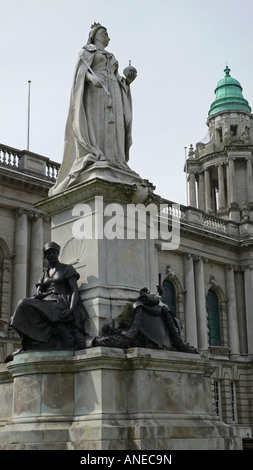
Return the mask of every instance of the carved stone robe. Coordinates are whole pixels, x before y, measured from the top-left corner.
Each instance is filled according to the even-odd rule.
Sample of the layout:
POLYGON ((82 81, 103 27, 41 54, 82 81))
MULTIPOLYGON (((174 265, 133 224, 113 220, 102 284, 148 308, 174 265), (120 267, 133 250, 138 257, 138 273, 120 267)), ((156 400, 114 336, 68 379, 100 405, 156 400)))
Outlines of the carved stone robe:
POLYGON ((69 111, 65 133, 65 140, 63 161, 56 184, 50 191, 50 195, 55 194, 73 184, 80 173, 91 164, 98 161, 105 160, 110 163, 122 167, 126 167, 129 156, 129 151, 132 141, 131 137, 132 119, 132 106, 130 88, 126 83, 125 79, 118 74, 118 62, 112 54, 104 50, 98 50, 95 45, 91 44, 81 50, 75 72, 71 95, 69 111), (94 84, 87 80, 87 72, 92 74, 92 70, 105 87, 99 88, 94 86, 94 84))

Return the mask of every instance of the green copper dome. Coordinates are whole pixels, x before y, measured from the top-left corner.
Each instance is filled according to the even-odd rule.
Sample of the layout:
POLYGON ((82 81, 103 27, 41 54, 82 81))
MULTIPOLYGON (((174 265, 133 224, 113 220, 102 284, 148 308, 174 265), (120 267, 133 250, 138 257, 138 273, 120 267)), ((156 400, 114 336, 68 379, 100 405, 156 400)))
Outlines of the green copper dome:
POLYGON ((213 103, 211 104, 209 112, 209 116, 213 115, 220 112, 233 111, 243 111, 251 113, 251 108, 249 105, 247 100, 245 100, 242 94, 242 88, 239 82, 230 76, 230 69, 226 66, 225 71, 225 77, 219 81, 215 90, 216 97, 213 103))

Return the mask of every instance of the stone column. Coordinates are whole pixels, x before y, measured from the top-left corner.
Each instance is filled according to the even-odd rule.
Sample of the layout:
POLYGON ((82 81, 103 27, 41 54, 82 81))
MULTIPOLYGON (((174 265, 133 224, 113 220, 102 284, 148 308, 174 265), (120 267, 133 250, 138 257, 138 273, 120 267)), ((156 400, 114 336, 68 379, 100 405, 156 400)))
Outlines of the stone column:
POLYGON ((229 166, 227 163, 226 168, 226 172, 227 188, 227 206, 230 206, 231 202, 230 187, 230 183, 229 179, 230 181, 229 174, 229 166))
POLYGON ((201 210, 205 210, 205 191, 204 176, 204 172, 200 172, 202 173, 199 173, 198 193, 198 208, 201 210))
POLYGON ((248 199, 247 201, 248 203, 253 202, 253 185, 252 168, 252 160, 253 159, 249 158, 247 160, 247 195, 248 199))
POLYGON ((244 270, 244 280, 245 302, 246 316, 247 334, 248 350, 248 354, 253 354, 253 316, 252 312, 253 304, 253 265, 247 265, 244 270))
POLYGON ((244 355, 248 353, 247 339, 247 335, 246 316, 245 312, 246 312, 245 298, 244 277, 244 272, 246 268, 244 265, 235 271, 235 286, 236 290, 237 308, 237 314, 239 329, 239 335, 240 353, 244 355))
POLYGON ((14 251, 13 283, 12 304, 12 310, 16 308, 18 301, 26 297, 27 297, 27 262, 28 226, 27 211, 20 209, 14 212, 16 213, 15 228, 14 251))
POLYGON ((204 261, 203 257, 198 256, 194 257, 195 263, 194 269, 195 273, 195 281, 196 303, 197 329, 198 333, 198 345, 199 349, 203 351, 207 351, 208 349, 207 323, 206 304, 205 290, 204 273, 204 261))
POLYGON ((205 174, 204 172, 205 178, 205 209, 207 212, 212 210, 211 192, 210 176, 209 169, 205 169, 205 174))
POLYGON ((229 212, 229 219, 236 222, 240 222, 240 211, 239 206, 237 202, 236 186, 235 181, 235 172, 234 159, 230 158, 228 162, 227 174, 228 186, 228 192, 229 198, 228 202, 229 212))
POLYGON ((228 177, 229 193, 230 197, 229 204, 230 205, 234 202, 236 202, 235 189, 235 175, 234 164, 234 160, 232 159, 230 159, 228 165, 228 177))
POLYGON ((190 206, 195 207, 196 207, 196 190, 195 175, 194 173, 190 173, 189 176, 189 187, 190 191, 189 192, 190 202, 190 206))
POLYGON ((186 334, 186 340, 193 346, 198 347, 197 334, 196 310, 195 291, 194 272, 193 257, 190 253, 186 253, 184 258, 185 276, 186 302, 185 300, 185 312, 186 334))
POLYGON ((219 164, 218 167, 218 193, 219 207, 218 209, 220 210, 225 208, 225 200, 224 181, 224 173, 222 164, 219 164))
POLYGON ((234 273, 234 267, 230 265, 226 265, 226 290, 228 301, 228 331, 229 341, 230 355, 240 355, 239 338, 238 323, 237 314, 237 310, 236 295, 234 273))
POLYGON ((43 255, 42 251, 43 245, 43 216, 40 214, 35 212, 32 219, 31 224, 31 230, 30 253, 30 259, 29 282, 29 296, 34 295, 36 289, 35 285, 41 276, 43 269, 43 255))
POLYGON ((10 288, 12 280, 11 279, 11 258, 3 258, 0 267, 0 277, 1 297, 0 304, 1 302, 0 323, 0 332, 2 329, 6 335, 7 333, 10 317, 10 288))

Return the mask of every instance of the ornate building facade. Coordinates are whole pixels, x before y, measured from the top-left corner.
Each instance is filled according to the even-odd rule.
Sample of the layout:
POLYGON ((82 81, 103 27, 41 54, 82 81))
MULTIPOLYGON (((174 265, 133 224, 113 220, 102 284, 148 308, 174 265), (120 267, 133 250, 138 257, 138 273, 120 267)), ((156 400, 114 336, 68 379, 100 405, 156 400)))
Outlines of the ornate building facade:
POLYGON ((250 106, 243 96, 241 84, 230 76, 230 70, 226 66, 224 78, 219 81, 215 91, 215 99, 209 110, 207 124, 209 132, 209 141, 205 143, 197 142, 195 150, 191 144, 185 168, 188 177, 190 206, 182 207, 179 215, 181 224, 181 237, 179 249, 173 252, 158 251, 158 265, 163 277, 168 300, 185 326, 184 334, 188 341, 199 348, 203 355, 209 357, 216 367, 213 377, 213 405, 216 413, 224 422, 237 425, 245 447, 252 436, 253 416, 252 412, 253 358, 253 250, 253 182, 252 178, 253 148, 253 117, 250 106))

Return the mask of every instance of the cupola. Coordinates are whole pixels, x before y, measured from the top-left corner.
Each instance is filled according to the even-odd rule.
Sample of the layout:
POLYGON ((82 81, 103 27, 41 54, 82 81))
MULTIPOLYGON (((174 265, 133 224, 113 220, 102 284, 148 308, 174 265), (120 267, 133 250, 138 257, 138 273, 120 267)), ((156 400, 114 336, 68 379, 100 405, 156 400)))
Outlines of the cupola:
POLYGON ((235 79, 230 76, 230 70, 228 66, 224 69, 225 77, 219 81, 215 90, 215 99, 210 108, 208 115, 212 116, 217 113, 229 111, 243 111, 251 114, 251 108, 247 100, 243 97, 241 84, 235 79))
POLYGON ((235 79, 230 76, 230 70, 227 65, 225 69, 225 77, 219 81, 215 90, 215 99, 210 107, 207 120, 208 132, 208 139, 203 142, 197 142, 195 151, 191 146, 185 168, 188 174, 190 206, 195 207, 211 214, 238 222, 253 223, 253 116, 248 101, 243 97, 241 84, 235 79))

